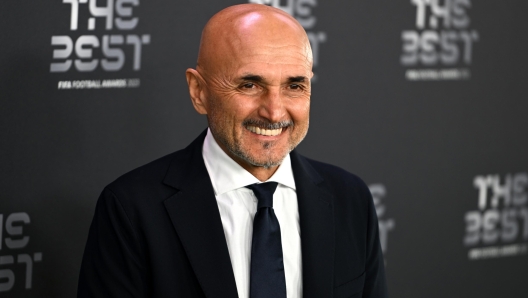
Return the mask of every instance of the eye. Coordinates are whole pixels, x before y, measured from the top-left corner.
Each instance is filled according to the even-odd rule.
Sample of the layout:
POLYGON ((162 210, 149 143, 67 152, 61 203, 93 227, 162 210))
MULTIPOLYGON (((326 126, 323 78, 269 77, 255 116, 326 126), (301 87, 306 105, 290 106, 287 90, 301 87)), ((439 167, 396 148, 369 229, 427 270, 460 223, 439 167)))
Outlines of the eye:
POLYGON ((262 91, 262 87, 257 84, 253 82, 244 82, 239 85, 239 90, 244 93, 248 95, 254 95, 258 94, 262 91))
POLYGON ((251 89, 256 87, 254 83, 250 83, 250 82, 248 83, 244 83, 241 87, 245 89, 251 89))
POLYGON ((303 85, 299 84, 292 84, 288 85, 288 91, 293 92, 301 92, 305 90, 303 89, 305 89, 303 85))
POLYGON ((306 85, 302 83, 289 83, 283 87, 283 94, 290 97, 298 97, 303 96, 307 94, 309 94, 309 87, 306 85))

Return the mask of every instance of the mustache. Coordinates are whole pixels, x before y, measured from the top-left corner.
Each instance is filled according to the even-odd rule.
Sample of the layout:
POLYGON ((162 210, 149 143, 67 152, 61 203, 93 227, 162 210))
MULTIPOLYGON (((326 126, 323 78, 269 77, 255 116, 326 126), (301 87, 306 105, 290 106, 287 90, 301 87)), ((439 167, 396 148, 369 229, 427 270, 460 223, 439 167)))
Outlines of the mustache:
POLYGON ((265 129, 272 130, 289 127, 292 126, 293 128, 294 124, 293 121, 289 120, 290 121, 282 121, 273 123, 265 120, 252 119, 248 119, 241 123, 245 126, 254 126, 265 129))

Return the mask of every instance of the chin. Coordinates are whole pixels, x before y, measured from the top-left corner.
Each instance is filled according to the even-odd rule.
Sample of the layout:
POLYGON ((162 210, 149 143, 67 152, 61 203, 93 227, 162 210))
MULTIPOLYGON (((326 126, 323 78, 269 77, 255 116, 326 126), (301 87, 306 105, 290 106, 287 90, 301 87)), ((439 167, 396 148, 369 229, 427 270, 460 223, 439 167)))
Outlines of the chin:
POLYGON ((237 152, 232 152, 237 156, 253 166, 260 167, 269 168, 280 165, 285 157, 290 151, 280 151, 284 154, 279 154, 276 152, 270 155, 268 150, 242 150, 237 152), (255 154, 256 151, 261 151, 260 154, 255 154))

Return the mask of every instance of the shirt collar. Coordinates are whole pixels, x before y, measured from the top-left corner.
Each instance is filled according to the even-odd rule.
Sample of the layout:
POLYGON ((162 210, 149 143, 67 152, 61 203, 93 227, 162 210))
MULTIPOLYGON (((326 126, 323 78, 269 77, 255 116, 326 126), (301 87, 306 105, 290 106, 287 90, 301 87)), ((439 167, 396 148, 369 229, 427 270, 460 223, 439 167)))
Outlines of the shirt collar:
MULTIPOLYGON (((261 182, 255 177, 243 168, 225 153, 218 144, 208 129, 203 145, 202 152, 205 165, 207 169, 216 195, 220 195, 229 191, 244 187, 248 185, 261 182)), ((274 181, 295 190, 296 188, 291 165, 290 155, 288 153, 274 174, 265 182, 274 181)))

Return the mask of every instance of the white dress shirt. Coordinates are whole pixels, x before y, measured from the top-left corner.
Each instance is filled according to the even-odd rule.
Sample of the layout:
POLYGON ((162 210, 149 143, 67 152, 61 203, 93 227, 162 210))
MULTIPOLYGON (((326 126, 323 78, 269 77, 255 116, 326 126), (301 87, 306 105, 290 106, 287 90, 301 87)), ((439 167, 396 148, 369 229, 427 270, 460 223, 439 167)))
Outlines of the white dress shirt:
MULTIPOLYGON (((213 186, 221 218, 232 265, 239 298, 249 298, 250 288, 250 269, 253 221, 257 208, 257 199, 251 190, 244 187, 248 185, 261 182, 238 164, 225 153, 208 130, 203 146, 203 158, 213 186)), ((287 294, 287 298, 302 298, 302 270, 301 247, 298 206, 295 186, 289 153, 272 177, 268 181, 278 182, 278 186, 273 196, 273 207, 280 226, 287 294)))

